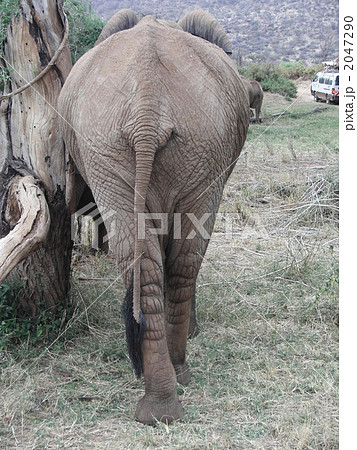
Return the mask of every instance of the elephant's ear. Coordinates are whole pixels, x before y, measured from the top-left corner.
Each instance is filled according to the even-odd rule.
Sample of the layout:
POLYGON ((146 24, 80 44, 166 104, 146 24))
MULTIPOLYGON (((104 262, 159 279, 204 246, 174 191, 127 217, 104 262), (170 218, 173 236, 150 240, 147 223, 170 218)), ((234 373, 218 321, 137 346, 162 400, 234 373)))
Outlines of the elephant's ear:
POLYGON ((129 9, 123 9, 114 14, 109 20, 104 27, 95 44, 95 46, 99 44, 113 34, 123 30, 129 29, 134 27, 138 23, 140 19, 136 13, 129 9))
POLYGON ((183 30, 217 45, 221 48, 228 54, 232 54, 232 45, 225 31, 215 18, 205 11, 200 10, 196 10, 186 14, 183 18, 178 21, 178 25, 180 25, 183 30))

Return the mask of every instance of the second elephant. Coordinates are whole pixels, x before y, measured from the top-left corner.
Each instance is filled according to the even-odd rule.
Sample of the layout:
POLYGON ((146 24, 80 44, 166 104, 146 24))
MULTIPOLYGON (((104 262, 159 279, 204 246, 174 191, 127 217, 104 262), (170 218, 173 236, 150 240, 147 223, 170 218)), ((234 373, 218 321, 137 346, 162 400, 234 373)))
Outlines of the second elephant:
POLYGON ((258 82, 254 80, 250 80, 242 76, 241 77, 249 97, 250 107, 255 110, 255 117, 253 120, 257 123, 261 122, 260 114, 262 106, 264 94, 261 86, 258 82))

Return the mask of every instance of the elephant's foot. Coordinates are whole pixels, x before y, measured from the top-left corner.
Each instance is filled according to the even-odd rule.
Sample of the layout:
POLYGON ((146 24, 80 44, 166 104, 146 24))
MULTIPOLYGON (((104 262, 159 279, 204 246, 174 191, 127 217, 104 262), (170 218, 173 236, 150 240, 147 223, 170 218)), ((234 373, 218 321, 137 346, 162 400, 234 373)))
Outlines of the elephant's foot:
POLYGON ((147 393, 139 402, 136 411, 136 419, 142 423, 148 425, 154 425, 157 420, 168 424, 183 417, 184 410, 176 394, 171 398, 165 399, 161 399, 147 393))
POLYGON ((177 381, 180 385, 186 386, 189 384, 190 376, 190 371, 189 367, 185 361, 184 364, 180 365, 174 365, 177 381))

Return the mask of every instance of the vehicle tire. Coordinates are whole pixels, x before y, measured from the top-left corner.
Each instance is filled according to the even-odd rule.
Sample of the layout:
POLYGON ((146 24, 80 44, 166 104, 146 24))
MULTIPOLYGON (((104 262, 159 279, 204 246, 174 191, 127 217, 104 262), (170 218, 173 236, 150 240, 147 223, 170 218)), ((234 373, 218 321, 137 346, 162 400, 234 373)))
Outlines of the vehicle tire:
POLYGON ((314 96, 314 101, 317 102, 319 101, 318 97, 315 91, 314 96))

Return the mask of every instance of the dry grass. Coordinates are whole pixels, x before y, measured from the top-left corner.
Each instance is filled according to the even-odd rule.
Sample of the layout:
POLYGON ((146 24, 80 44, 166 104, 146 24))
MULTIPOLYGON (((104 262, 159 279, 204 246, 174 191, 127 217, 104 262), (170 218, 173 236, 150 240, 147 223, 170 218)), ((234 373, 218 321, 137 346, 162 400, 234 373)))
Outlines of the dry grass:
MULTIPOLYGON (((188 346, 188 360, 193 372, 189 387, 177 387, 186 412, 183 421, 167 426, 146 427, 133 420, 136 403, 143 392, 143 383, 134 379, 127 355, 120 309, 124 292, 118 274, 113 261, 104 256, 83 255, 73 266, 73 294, 77 310, 65 335, 49 348, 19 348, 1 354, 0 448, 50 449, 55 448, 104 449, 338 449, 338 304, 337 297, 338 275, 338 186, 337 173, 338 151, 338 108, 330 105, 326 110, 309 116, 283 117, 271 126, 271 120, 250 128, 245 154, 240 160, 225 189, 221 212, 234 214, 230 240, 226 240, 224 216, 218 223, 199 277, 197 290, 198 316, 202 331, 188 346), (324 133, 318 133, 324 123, 324 133)), ((286 101, 276 96, 267 96, 263 111, 266 116, 284 108, 286 101)), ((313 102, 293 105, 290 110, 298 113, 313 108, 313 102)))

